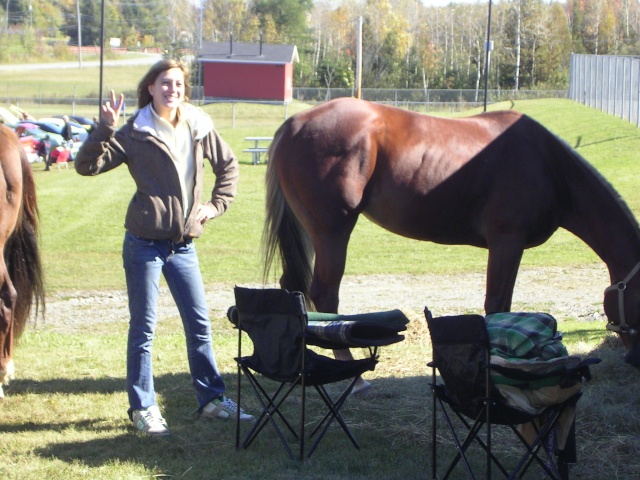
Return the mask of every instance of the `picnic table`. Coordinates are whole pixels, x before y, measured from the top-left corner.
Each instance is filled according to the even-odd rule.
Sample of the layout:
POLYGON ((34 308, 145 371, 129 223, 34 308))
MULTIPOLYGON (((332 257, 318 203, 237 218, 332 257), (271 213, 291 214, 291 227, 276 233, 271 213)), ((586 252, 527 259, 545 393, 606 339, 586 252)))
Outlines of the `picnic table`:
POLYGON ((261 158, 262 154, 266 154, 268 150, 269 143, 273 140, 273 137, 246 137, 244 140, 251 143, 252 146, 243 150, 243 152, 247 153, 251 153, 252 160, 252 164, 256 165, 261 163, 261 158), (268 143, 260 145, 265 142, 269 142, 268 143))

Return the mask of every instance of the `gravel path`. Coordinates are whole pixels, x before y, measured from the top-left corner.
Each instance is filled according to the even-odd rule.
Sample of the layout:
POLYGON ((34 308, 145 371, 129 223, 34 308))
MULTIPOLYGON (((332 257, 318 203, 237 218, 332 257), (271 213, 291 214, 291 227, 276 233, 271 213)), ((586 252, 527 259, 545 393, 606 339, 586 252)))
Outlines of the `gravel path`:
MULTIPOLYGON (((349 313, 371 312, 397 308, 402 309, 410 319, 421 317, 424 306, 428 306, 435 315, 442 315, 473 312, 482 313, 484 298, 484 273, 459 275, 374 275, 345 277, 342 284, 340 312, 349 313)), ((551 268, 521 269, 516 286, 512 311, 547 311, 559 319, 570 318, 585 320, 600 320, 604 323, 602 305, 603 291, 610 284, 606 266, 595 265, 581 268, 551 268)), ((128 319, 126 291, 78 291, 61 293, 48 297, 45 324, 48 328, 67 330, 94 322, 101 323, 112 321, 127 323, 128 319)), ((207 297, 213 318, 224 317, 229 306, 233 305, 233 283, 207 285, 207 297)), ((160 296, 159 307, 161 316, 177 316, 177 310, 167 289, 160 296)))

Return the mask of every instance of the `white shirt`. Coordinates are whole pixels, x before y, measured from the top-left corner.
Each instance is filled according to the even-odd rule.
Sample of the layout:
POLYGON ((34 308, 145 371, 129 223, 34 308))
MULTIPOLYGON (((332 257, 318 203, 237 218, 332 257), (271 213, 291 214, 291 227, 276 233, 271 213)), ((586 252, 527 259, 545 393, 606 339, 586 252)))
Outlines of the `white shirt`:
POLYGON ((184 115, 181 115, 181 109, 178 110, 178 122, 175 127, 168 121, 160 117, 152 107, 151 110, 153 117, 153 121, 157 136, 167 145, 172 155, 177 172, 180 180, 184 210, 184 218, 186 218, 192 207, 196 168, 193 153, 193 142, 190 127, 184 115))

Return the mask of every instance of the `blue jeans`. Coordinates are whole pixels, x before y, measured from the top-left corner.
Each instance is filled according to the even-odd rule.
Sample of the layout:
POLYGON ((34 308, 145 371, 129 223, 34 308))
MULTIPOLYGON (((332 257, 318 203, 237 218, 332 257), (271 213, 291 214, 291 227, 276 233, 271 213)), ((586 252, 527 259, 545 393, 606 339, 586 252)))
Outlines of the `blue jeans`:
POLYGON ((160 276, 163 274, 179 311, 185 332, 189 366, 200 409, 225 391, 225 384, 217 368, 212 345, 211 328, 204 288, 194 242, 176 244, 170 241, 154 241, 141 238, 126 231, 123 246, 123 259, 129 300, 130 320, 127 351, 127 379, 126 383, 130 406, 129 412, 156 404, 152 366, 152 346, 157 320, 156 315, 160 276))

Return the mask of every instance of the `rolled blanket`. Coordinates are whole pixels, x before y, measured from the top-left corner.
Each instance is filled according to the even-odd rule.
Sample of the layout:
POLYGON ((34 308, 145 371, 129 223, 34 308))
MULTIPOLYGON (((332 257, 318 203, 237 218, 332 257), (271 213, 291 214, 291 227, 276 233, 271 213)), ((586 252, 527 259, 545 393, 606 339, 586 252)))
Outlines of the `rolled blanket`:
POLYGON ((307 343, 326 348, 379 346, 388 345, 402 341, 405 336, 398 333, 406 330, 409 321, 402 311, 397 310, 349 315, 336 314, 317 312, 308 312, 307 343))
POLYGON ((567 356, 568 352, 562 342, 562 337, 557 331, 557 324, 555 318, 546 313, 512 312, 489 314, 485 318, 491 346, 491 354, 510 359, 514 358, 536 360, 547 360, 567 356))
MULTIPOLYGON (((388 345, 402 341, 405 336, 398 333, 407 329, 408 319, 402 311, 397 309, 388 311, 346 315, 329 313, 307 312, 308 320, 306 332, 306 340, 308 344, 330 349, 339 348, 378 346, 388 345)), ((227 314, 228 318, 234 325, 238 326, 238 312, 237 307, 231 306, 227 314)))

